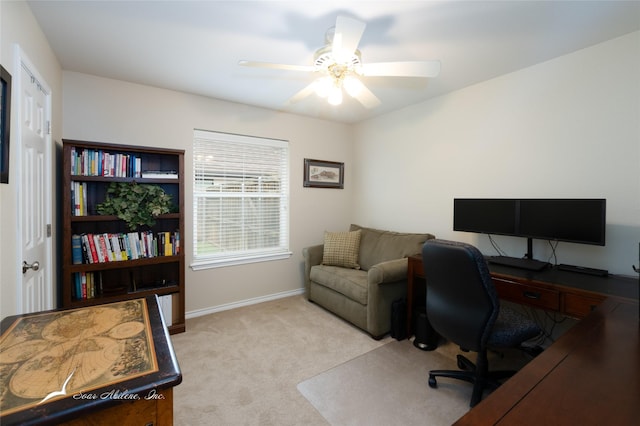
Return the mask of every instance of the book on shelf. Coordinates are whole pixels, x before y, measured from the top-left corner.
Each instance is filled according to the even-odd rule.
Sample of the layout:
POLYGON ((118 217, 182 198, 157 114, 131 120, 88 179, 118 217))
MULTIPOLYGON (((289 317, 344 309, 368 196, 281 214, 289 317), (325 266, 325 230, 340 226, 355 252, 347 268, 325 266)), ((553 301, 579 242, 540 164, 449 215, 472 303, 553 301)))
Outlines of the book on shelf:
POLYGON ((82 242, 83 252, 85 256, 84 263, 98 263, 99 261, 95 244, 93 237, 86 234, 81 235, 82 242))
POLYGON ((71 208, 73 216, 83 216, 87 215, 87 189, 85 183, 75 181, 71 183, 71 208))
POLYGON ((174 170, 146 170, 142 172, 141 177, 143 178, 166 179, 178 179, 178 172, 174 170))
POLYGON ((84 300, 96 298, 102 295, 102 276, 101 272, 78 272, 73 274, 72 298, 76 300, 84 300))
POLYGON ((71 147, 71 176, 92 176, 115 177, 141 177, 141 158, 128 153, 112 152, 102 150, 76 147, 71 147))
POLYGON ((165 256, 174 256, 180 253, 180 240, 179 231, 170 232, 161 232, 155 233, 148 231, 121 233, 104 233, 94 234, 88 233, 72 236, 72 247, 77 246, 79 241, 78 249, 74 256, 80 255, 80 262, 76 262, 77 258, 73 258, 74 263, 82 263, 87 264, 113 262, 165 256))
POLYGON ((83 262, 82 236, 78 234, 74 234, 72 237, 72 264, 82 264, 83 262))
POLYGON ((104 234, 99 234, 94 236, 94 238, 97 242, 96 247, 98 250, 99 258, 101 262, 107 262, 111 261, 111 257, 108 251, 107 244, 107 240, 105 240, 104 234))

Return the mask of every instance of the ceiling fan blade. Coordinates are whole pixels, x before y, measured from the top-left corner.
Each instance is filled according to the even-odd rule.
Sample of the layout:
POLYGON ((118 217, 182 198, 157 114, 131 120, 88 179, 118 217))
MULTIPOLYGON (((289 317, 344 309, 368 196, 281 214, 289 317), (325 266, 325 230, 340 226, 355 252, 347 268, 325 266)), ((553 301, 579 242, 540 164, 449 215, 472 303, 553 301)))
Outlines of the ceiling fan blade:
POLYGON ((354 19, 343 16, 337 16, 336 23, 332 45, 332 53, 337 62, 340 63, 348 61, 356 50, 366 27, 365 23, 354 19))
POLYGON ((313 71, 316 69, 312 66, 296 65, 281 64, 264 62, 251 61, 245 60, 239 60, 238 65, 252 67, 276 69, 295 71, 301 71, 306 72, 313 71))
POLYGON ((310 84, 292 96, 287 102, 288 105, 299 102, 301 100, 309 96, 315 92, 315 81, 310 84))
POLYGON ((410 61, 406 62, 393 62, 375 63, 363 64, 361 72, 362 76, 388 76, 411 77, 435 77, 439 75, 441 67, 440 61, 417 61, 413 62, 410 61))
POLYGON ((360 88, 358 93, 352 96, 362 104, 365 108, 370 109, 374 108, 381 104, 381 102, 363 83, 361 88, 360 88))

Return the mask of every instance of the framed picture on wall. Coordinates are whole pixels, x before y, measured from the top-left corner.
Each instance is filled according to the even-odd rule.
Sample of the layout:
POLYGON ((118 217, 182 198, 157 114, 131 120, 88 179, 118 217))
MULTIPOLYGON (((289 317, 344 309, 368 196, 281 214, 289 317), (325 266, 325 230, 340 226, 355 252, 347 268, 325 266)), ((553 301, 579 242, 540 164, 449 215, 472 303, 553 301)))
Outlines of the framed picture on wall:
POLYGON ((11 75, 7 72, 5 68, 0 65, 0 183, 8 183, 9 173, 9 153, 10 131, 10 117, 11 95, 11 75))
POLYGON ((304 159, 304 187, 335 188, 340 189, 344 189, 344 163, 311 159, 304 159))

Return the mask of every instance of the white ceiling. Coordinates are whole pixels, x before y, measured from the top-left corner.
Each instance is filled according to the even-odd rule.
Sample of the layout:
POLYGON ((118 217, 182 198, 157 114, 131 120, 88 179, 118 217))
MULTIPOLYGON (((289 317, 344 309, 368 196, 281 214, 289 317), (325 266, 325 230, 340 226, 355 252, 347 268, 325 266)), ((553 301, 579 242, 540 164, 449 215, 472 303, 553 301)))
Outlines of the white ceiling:
POLYGON ((133 1, 29 0, 28 3, 57 56, 63 69, 197 94, 218 99, 349 123, 353 123, 394 110, 620 36, 640 29, 640 1, 634 1, 236 1, 133 1), (339 14, 366 22, 367 26, 359 46, 363 63, 440 59, 443 69, 437 79, 367 77, 362 80, 383 101, 379 107, 368 111, 355 100, 346 98, 342 105, 335 107, 315 95, 289 106, 287 100, 316 78, 312 73, 241 67, 236 64, 242 59, 300 65, 312 65, 314 51, 324 44, 324 35, 339 14))

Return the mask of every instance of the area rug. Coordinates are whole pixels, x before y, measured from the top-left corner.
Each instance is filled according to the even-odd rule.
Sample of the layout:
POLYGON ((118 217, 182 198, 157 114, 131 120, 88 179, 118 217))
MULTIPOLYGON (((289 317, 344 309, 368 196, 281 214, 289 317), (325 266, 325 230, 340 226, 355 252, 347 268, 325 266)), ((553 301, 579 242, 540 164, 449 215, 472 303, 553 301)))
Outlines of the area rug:
POLYGON ((418 349, 408 340, 393 341, 387 344, 302 382, 296 387, 331 425, 428 425, 432 426, 450 425, 468 411, 472 387, 465 382, 440 380, 437 389, 429 388, 427 382, 429 369, 456 369, 456 363, 446 349, 435 351, 423 351, 418 349))

